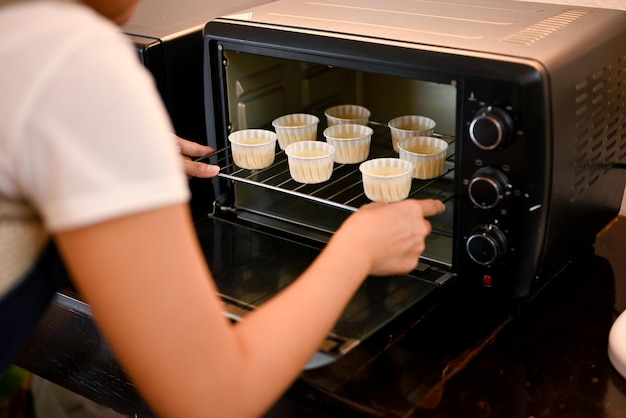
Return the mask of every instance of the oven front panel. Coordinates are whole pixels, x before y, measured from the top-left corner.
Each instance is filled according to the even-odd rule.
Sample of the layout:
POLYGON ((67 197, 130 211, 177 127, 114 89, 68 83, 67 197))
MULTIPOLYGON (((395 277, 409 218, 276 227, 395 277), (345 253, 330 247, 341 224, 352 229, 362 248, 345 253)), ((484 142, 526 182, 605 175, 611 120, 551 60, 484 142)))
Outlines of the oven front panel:
MULTIPOLYGON (((320 249, 345 218, 367 202, 357 164, 335 164, 330 181, 315 185, 301 185, 291 178, 284 153, 277 147, 275 163, 267 169, 250 171, 233 165, 227 138, 231 132, 249 128, 273 129, 271 120, 290 113, 310 113, 319 117, 318 140, 324 140, 322 133, 326 126, 324 110, 338 104, 359 104, 371 110, 369 126, 375 131, 369 158, 396 157, 387 123, 395 117, 414 113, 436 120, 434 135, 450 144, 443 175, 431 181, 412 180, 411 198, 440 198, 447 206, 446 214, 431 219, 434 228, 420 263, 421 268, 438 272, 433 277, 416 270, 414 276, 438 287, 452 278, 490 296, 494 302, 509 301, 512 306, 529 298, 576 255, 581 242, 555 242, 551 223, 570 214, 555 210, 554 199, 576 184, 553 184, 554 178, 566 178, 573 167, 554 164, 560 156, 578 153, 566 124, 554 121, 574 119, 565 114, 572 105, 558 102, 583 83, 562 87, 563 72, 578 70, 568 65, 575 57, 561 55, 559 47, 548 57, 509 44, 501 50, 455 47, 354 35, 318 28, 292 27, 226 18, 211 22, 205 28, 205 100, 208 130, 218 151, 213 159, 221 168, 214 219, 234 216, 235 223, 300 242, 314 242, 320 249)), ((572 208, 581 218, 590 210, 580 205, 572 208)), ((406 306, 423 301, 421 291, 406 306)), ((587 228, 590 236, 598 230, 587 228)))
MULTIPOLYGON (((371 109, 370 126, 374 129, 373 144, 369 158, 399 156, 392 148, 387 122, 397 116, 408 114, 424 115, 436 120, 435 134, 450 144, 444 174, 433 181, 413 180, 411 198, 440 198, 448 207, 444 215, 432 219, 433 230, 422 261, 443 267, 495 293, 524 298, 529 292, 540 261, 543 236, 540 229, 546 220, 551 143, 547 125, 549 105, 545 69, 533 61, 480 54, 443 54, 421 49, 314 36, 245 26, 234 28, 219 22, 211 22, 206 29, 216 34, 206 36, 207 72, 211 88, 207 90, 207 127, 217 132, 215 148, 225 148, 229 132, 250 128, 272 129, 271 120, 284 114, 305 112, 315 114, 320 120, 318 139, 322 140, 325 122, 324 110, 332 105, 356 103, 371 109)), ((227 152, 221 161, 223 188, 231 197, 230 206, 265 224, 286 223, 286 228, 308 230, 314 235, 331 234, 348 214, 369 201, 364 197, 358 165, 336 164, 330 181, 319 185, 301 185, 291 179, 283 153, 277 148, 276 164, 266 170, 242 170, 233 165, 227 152)))

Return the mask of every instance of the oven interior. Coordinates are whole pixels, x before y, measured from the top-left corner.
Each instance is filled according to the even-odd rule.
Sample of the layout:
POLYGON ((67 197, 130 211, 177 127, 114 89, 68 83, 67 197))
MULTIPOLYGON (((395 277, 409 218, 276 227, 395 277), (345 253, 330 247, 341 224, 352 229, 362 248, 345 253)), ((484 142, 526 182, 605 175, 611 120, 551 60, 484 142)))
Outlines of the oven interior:
MULTIPOLYGON (((223 78, 225 85, 228 132, 252 128, 273 129, 271 123, 273 119, 288 113, 310 113, 319 117, 317 140, 324 140, 323 132, 327 125, 324 112, 328 107, 339 104, 359 104, 371 110, 369 126, 375 131, 368 159, 382 157, 399 157, 391 145, 391 138, 387 122, 397 116, 412 114, 427 116, 436 121, 435 134, 450 144, 443 174, 436 179, 424 180, 413 179, 410 198, 437 198, 445 202, 447 207, 445 214, 432 219, 433 233, 423 259, 448 268, 452 267, 454 198, 455 192, 455 145, 457 89, 455 85, 424 81, 325 65, 224 50, 223 78)), ((221 168, 220 178, 229 181, 231 194, 229 201, 242 217, 323 240, 335 231, 347 215, 369 201, 364 194, 358 164, 335 164, 331 180, 314 186, 298 183, 290 177, 285 154, 278 146, 275 162, 271 167, 261 170, 240 169, 233 163, 225 140, 224 151, 215 155, 221 168)))
POLYGON ((458 95, 456 83, 437 82, 351 68, 270 56, 220 48, 219 65, 211 76, 218 79, 223 126, 217 126, 216 153, 208 158, 222 169, 214 184, 216 198, 212 215, 198 223, 199 234, 230 317, 236 321, 284 288, 307 266, 346 217, 369 201, 364 194, 358 164, 334 164, 331 180, 318 184, 301 184, 291 179, 285 153, 277 145, 275 162, 269 168, 257 170, 242 169, 233 164, 227 138, 228 133, 249 128, 272 129, 272 119, 291 113, 310 113, 319 117, 317 139, 323 141, 323 132, 327 125, 324 112, 330 105, 357 104, 367 107, 371 112, 369 125, 374 131, 369 157, 399 157, 393 149, 387 122, 397 116, 412 114, 427 116, 436 121, 435 135, 450 143, 443 175, 431 180, 412 179, 410 198, 437 198, 446 203, 446 213, 430 219, 433 229, 418 269, 403 277, 368 278, 346 310, 321 351, 332 355, 344 353, 453 277, 453 218, 456 187, 455 172, 456 119, 458 95), (223 266, 224 258, 237 265, 234 269, 223 266))

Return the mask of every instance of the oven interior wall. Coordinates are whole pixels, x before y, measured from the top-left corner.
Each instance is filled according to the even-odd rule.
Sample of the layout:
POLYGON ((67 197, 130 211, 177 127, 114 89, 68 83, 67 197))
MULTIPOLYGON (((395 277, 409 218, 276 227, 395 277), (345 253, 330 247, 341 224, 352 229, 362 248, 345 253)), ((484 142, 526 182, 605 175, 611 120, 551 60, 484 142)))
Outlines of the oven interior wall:
POLYGON ((272 119, 288 113, 307 112, 320 116, 320 137, 324 126, 324 110, 332 105, 343 104, 360 104, 370 109, 372 123, 384 125, 394 117, 409 114, 428 116, 437 122, 436 133, 455 136, 456 104, 456 88, 451 85, 402 78, 289 60, 271 57, 225 51, 228 98, 232 131, 249 128, 270 127, 272 119))

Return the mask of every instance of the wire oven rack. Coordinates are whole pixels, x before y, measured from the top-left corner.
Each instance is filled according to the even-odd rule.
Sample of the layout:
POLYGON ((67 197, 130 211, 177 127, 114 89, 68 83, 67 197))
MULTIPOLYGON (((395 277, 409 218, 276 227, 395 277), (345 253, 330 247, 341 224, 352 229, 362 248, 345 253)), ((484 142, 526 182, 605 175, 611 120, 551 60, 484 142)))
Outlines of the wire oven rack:
MULTIPOLYGON (((233 182, 246 184, 285 194, 319 204, 351 212, 355 211, 362 205, 370 202, 364 194, 362 182, 358 164, 334 164, 333 172, 330 179, 326 182, 312 185, 299 183, 291 178, 285 153, 277 147, 274 163, 268 168, 256 170, 249 170, 238 167, 232 162, 230 147, 226 147, 211 154, 211 162, 220 166, 219 177, 233 182)), ((443 173, 437 178, 429 180, 413 179, 409 197, 421 199, 430 198, 438 199, 451 206, 454 193, 454 137, 437 134, 433 134, 448 142, 449 146, 443 173)), ((399 157, 391 148, 391 140, 388 133, 374 133, 369 158, 392 157, 399 157)))

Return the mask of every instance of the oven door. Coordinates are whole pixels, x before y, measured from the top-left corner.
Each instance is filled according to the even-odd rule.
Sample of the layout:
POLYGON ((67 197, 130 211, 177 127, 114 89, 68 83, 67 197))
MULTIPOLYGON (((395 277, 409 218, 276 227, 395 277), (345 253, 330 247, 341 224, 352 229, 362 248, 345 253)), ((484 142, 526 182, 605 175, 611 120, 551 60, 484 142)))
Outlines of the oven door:
MULTIPOLYGON (((296 279, 320 252, 320 248, 313 244, 294 240, 259 229, 255 226, 208 217, 197 222, 197 229, 202 247, 210 266, 220 294, 224 302, 224 313, 234 321, 240 321, 247 314, 277 294, 296 279)), ((418 269, 409 275, 384 277, 370 277, 364 282, 350 302, 317 354, 308 364, 307 368, 318 367, 329 363, 354 348, 361 342, 413 305, 423 300, 453 275, 438 268, 421 262, 418 269)))
MULTIPOLYGON (((275 162, 271 167, 261 170, 244 170, 230 163, 230 149, 221 150, 210 158, 222 168, 218 178, 224 192, 216 201, 212 214, 196 222, 196 229, 205 255, 224 303, 225 314, 236 322, 277 294, 296 279, 318 255, 334 232, 348 216, 369 201, 364 195, 358 166, 335 164, 331 180, 321 185, 303 185, 291 179, 285 153, 277 148, 275 162)), ((426 300, 433 292, 454 277, 450 252, 452 237, 452 206, 445 213, 430 219, 434 231, 427 239, 427 252, 422 257, 416 270, 406 275, 367 278, 348 305, 316 356, 312 359, 307 368, 322 366, 345 354, 411 307, 426 300)), ((454 162, 453 152, 446 163, 450 173, 436 179, 413 182, 410 196, 414 198, 439 198, 451 206, 454 193, 452 173, 454 162)), ((380 127, 373 137, 372 153, 387 152, 388 131, 380 127), (384 147, 377 147, 378 142, 385 143, 384 147)))

